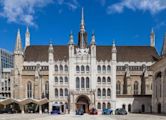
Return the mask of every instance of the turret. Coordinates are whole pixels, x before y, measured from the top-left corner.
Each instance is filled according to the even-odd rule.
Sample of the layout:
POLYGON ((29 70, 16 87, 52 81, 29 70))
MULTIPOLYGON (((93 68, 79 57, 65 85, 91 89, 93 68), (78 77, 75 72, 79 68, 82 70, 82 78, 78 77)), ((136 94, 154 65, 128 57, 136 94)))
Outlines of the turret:
POLYGON ((155 47, 155 34, 153 28, 152 28, 150 36, 150 45, 151 47, 155 47))
POLYGON ((117 50, 115 45, 115 41, 113 41, 112 50, 112 60, 115 61, 116 61, 117 58, 115 57, 117 57, 116 52, 117 54, 117 50))
POLYGON ((21 37, 20 33, 20 29, 19 28, 17 32, 16 43, 14 53, 15 54, 23 54, 22 45, 21 37))
POLYGON ((73 33, 71 31, 69 38, 69 45, 74 45, 73 33))
POLYGON ((54 51, 52 43, 50 43, 48 51, 49 54, 48 59, 49 57, 49 62, 51 65, 54 61, 54 51))
POLYGON ((94 32, 93 34, 92 32, 91 44, 92 45, 96 45, 95 36, 94 32))
POLYGON ((96 48, 95 35, 96 34, 92 33, 91 42, 91 55, 92 57, 96 57, 96 48))
POLYGON ((30 46, 30 35, 29 28, 27 27, 25 35, 25 48, 29 46, 30 46))

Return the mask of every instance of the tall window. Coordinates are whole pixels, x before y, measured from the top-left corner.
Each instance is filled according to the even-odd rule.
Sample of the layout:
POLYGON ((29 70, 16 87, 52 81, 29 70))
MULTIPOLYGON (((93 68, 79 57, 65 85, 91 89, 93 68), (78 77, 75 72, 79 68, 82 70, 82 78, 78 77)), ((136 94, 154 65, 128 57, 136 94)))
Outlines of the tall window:
POLYGON ((68 67, 69 66, 65 65, 65 72, 68 72, 68 67))
POLYGON ((111 72, 111 68, 109 64, 107 67, 107 72, 110 73, 111 72))
POLYGON ((134 84, 134 95, 138 95, 138 85, 139 85, 137 81, 135 81, 134 84))
POLYGON ((85 70, 84 66, 82 64, 81 68, 81 72, 84 72, 85 70))
POLYGON ((48 100, 49 96, 49 83, 50 82, 46 81, 45 86, 45 96, 48 100))
POLYGON ((85 88, 85 83, 84 85, 85 82, 83 76, 81 79, 81 88, 85 88))
POLYGON ((108 101, 107 105, 107 109, 110 109, 111 107, 111 105, 108 101))
POLYGON ((99 83, 101 83, 101 78, 99 76, 97 79, 98 84, 99 83))
POLYGON ((29 81, 27 84, 27 96, 28 98, 32 98, 32 83, 29 81))
POLYGON ((116 85, 116 93, 117 95, 121 94, 121 84, 119 80, 116 85))
POLYGON ((103 65, 102 69, 105 74, 106 71, 106 67, 107 66, 103 65))
POLYGON ((101 94, 101 90, 98 88, 97 92, 97 96, 99 96, 100 98, 101 94))
POLYGON ((60 65, 60 71, 63 71, 63 67, 64 66, 60 65))
POLYGON ((65 77, 65 83, 68 83, 68 77, 65 77))
POLYGON ((80 80, 77 76, 76 81, 76 88, 79 89, 80 87, 80 80))
POLYGON ((58 77, 55 77, 55 83, 58 83, 58 77))
POLYGON ((65 96, 68 96, 68 90, 69 89, 65 88, 65 96))
POLYGON ((90 82, 88 76, 86 79, 86 88, 90 88, 90 82))
POLYGON ((81 71, 80 70, 79 66, 76 66, 76 71, 77 73, 81 71))
POLYGON ((106 104, 104 103, 103 102, 102 108, 105 109, 106 108, 106 104))
POLYGON ((108 87, 107 92, 107 96, 110 97, 111 97, 111 91, 108 87))
POLYGON ((106 82, 106 78, 104 76, 102 79, 102 83, 105 84, 106 82))
POLYGON ((103 88, 102 95, 103 96, 105 97, 106 95, 106 90, 104 89, 103 88))
POLYGON ((55 97, 58 97, 58 89, 56 87, 55 92, 55 97))
POLYGON ((89 72, 90 70, 89 66, 87 64, 86 69, 86 71, 89 72))
POLYGON ((58 66, 56 64, 55 66, 55 70, 57 73, 58 69, 58 66))
POLYGON ((63 84, 63 77, 60 77, 60 84, 63 84))
POLYGON ((107 79, 107 83, 111 83, 111 78, 109 76, 107 79))
POLYGON ((98 109, 101 109, 101 103, 98 103, 97 106, 98 109))
POLYGON ((60 95, 62 98, 63 94, 63 89, 61 87, 60 91, 60 95))
POLYGON ((101 73, 101 66, 99 64, 97 67, 98 73, 101 73))

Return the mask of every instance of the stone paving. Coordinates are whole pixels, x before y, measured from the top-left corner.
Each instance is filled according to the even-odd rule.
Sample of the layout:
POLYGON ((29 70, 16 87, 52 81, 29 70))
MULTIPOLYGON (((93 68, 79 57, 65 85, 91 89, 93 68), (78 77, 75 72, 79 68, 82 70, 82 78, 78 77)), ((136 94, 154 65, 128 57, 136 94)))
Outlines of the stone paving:
POLYGON ((166 120, 166 114, 165 116, 163 115, 159 115, 137 114, 130 114, 122 116, 123 115, 110 115, 112 116, 106 115, 90 115, 86 114, 82 116, 74 115, 74 114, 58 115, 41 114, 0 114, 0 120, 166 120))

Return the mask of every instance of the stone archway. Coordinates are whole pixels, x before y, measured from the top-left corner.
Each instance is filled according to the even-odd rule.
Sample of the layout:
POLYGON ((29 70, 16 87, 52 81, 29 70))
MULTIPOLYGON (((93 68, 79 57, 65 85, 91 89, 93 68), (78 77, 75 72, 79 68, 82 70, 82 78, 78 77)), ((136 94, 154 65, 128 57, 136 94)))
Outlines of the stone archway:
POLYGON ((75 103, 76 107, 76 111, 78 109, 83 109, 85 113, 88 113, 89 112, 90 98, 89 100, 88 96, 84 95, 79 95, 81 96, 78 96, 76 100, 76 105, 75 103))

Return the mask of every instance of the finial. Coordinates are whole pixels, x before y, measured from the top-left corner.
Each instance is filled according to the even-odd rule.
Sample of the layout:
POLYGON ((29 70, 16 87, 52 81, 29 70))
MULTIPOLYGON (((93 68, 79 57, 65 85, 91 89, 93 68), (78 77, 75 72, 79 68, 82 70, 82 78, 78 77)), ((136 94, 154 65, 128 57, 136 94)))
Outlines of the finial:
POLYGON ((69 38, 69 43, 71 46, 74 42, 73 37, 73 32, 71 30, 69 38))

